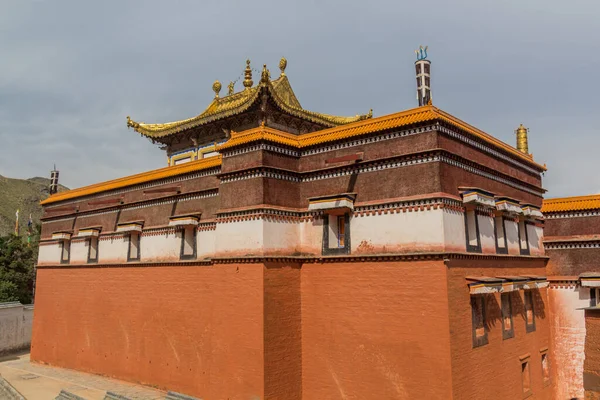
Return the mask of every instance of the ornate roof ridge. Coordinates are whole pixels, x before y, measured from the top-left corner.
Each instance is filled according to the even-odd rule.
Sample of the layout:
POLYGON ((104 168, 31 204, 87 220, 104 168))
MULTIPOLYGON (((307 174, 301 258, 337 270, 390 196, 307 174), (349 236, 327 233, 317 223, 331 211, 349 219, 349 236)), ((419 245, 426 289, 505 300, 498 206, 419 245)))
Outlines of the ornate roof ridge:
POLYGON ((265 65, 259 85, 251 87, 251 74, 249 80, 245 80, 245 89, 239 92, 229 94, 220 98, 218 94, 221 87, 218 81, 213 85, 213 89, 219 89, 215 91, 216 96, 204 111, 195 117, 172 122, 151 124, 142 122, 136 122, 127 115, 127 126, 132 128, 137 132, 150 138, 157 138, 164 137, 234 115, 244 112, 254 104, 262 90, 267 89, 279 108, 297 117, 330 127, 355 122, 372 117, 372 110, 367 114, 350 117, 338 116, 310 111, 302 108, 291 86, 287 77, 284 73, 276 79, 271 80, 265 65))
POLYGON ((600 209, 600 194, 591 194, 593 195, 575 196, 558 198, 546 199, 543 200, 542 212, 545 213, 572 211, 579 211, 600 209))
POLYGON ((166 167, 120 178, 62 192, 57 193, 42 201, 40 205, 46 205, 66 200, 98 193, 161 179, 220 166, 222 161, 220 155, 217 155, 175 166, 166 167))

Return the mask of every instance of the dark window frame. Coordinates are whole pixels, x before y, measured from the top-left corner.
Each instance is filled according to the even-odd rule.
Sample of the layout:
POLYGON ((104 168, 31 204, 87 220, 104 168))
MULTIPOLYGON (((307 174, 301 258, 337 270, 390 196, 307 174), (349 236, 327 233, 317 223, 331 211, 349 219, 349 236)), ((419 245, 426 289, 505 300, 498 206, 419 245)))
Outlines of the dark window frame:
POLYGON ((472 323, 472 344, 473 348, 481 347, 488 344, 488 328, 486 322, 486 295, 471 295, 471 299, 472 323), (476 319, 477 319, 476 315, 478 308, 477 302, 481 302, 481 314, 482 323, 484 331, 484 335, 477 337, 477 328, 475 324, 476 319))
POLYGON ((522 390, 523 398, 527 398, 533 394, 532 388, 531 373, 531 368, 530 361, 531 359, 528 355, 527 357, 520 360, 521 362, 521 370, 522 390), (524 369, 526 368, 527 369, 527 373, 529 382, 529 388, 526 389, 525 384, 524 376, 525 372, 524 369))
POLYGON ((526 332, 528 333, 535 332, 536 328, 536 324, 535 319, 536 319, 534 302, 533 290, 529 289, 524 291, 524 301, 523 301, 525 313, 526 332), (532 322, 528 324, 527 317, 527 307, 528 299, 527 301, 528 295, 530 298, 530 303, 532 318, 532 322))
MULTIPOLYGON (((330 214, 323 214, 323 230, 322 251, 322 255, 339 255, 350 254, 351 245, 350 238, 350 213, 345 213, 344 216, 345 225, 344 240, 344 247, 330 248, 329 245, 329 220, 330 214)), ((335 215, 337 222, 338 215, 335 215)))
POLYGON ((502 326, 503 340, 514 338, 514 322, 512 308, 512 300, 511 291, 506 293, 501 293, 501 308, 502 326), (508 312, 510 320, 510 329, 506 329, 505 324, 505 319, 506 317, 505 312, 504 301, 507 301, 508 307, 508 312))
POLYGON ((70 240, 61 240, 60 251, 60 264, 69 264, 70 262, 71 248, 71 244, 70 240), (67 257, 65 260, 63 256, 65 252, 65 245, 67 248, 67 257))
POLYGON ((92 236, 93 237, 88 238, 87 243, 88 241, 88 246, 87 263, 96 263, 98 262, 99 250, 99 239, 96 235, 96 237, 92 236), (92 260, 91 256, 92 244, 94 240, 96 243, 96 255, 92 260))
POLYGON ((530 255, 530 250, 528 234, 527 227, 529 225, 532 223, 526 220, 521 221, 521 219, 519 219, 518 224, 518 237, 519 243, 520 255, 530 255), (521 222, 523 222, 523 229, 525 236, 526 249, 522 247, 521 226, 521 222))
POLYGON ((495 217, 494 218, 494 232, 496 252, 498 254, 508 254, 508 243, 506 231, 506 222, 507 218, 504 216, 497 216, 495 217), (497 220, 500 220, 502 224, 502 228, 504 239, 504 247, 499 247, 498 243, 497 220))
POLYGON ((141 233, 137 232, 130 232, 128 235, 128 246, 127 261, 129 262, 136 261, 140 261, 141 257, 141 233), (133 234, 137 236, 137 256, 135 257, 131 257, 132 242, 132 238, 133 234))
POLYGON ((180 228, 181 235, 180 258, 182 260, 191 260, 197 258, 197 226, 184 226, 180 228), (192 244, 192 254, 184 254, 185 245, 186 237, 186 232, 189 228, 192 232, 193 239, 192 244))
POLYGON ((478 217, 479 215, 476 209, 465 209, 464 215, 465 231, 466 248, 467 252, 477 253, 481 253, 482 251, 481 241, 478 217), (474 215, 477 244, 475 245, 471 245, 469 239, 469 232, 468 213, 472 211, 474 215))
POLYGON ((544 387, 550 385, 551 379, 550 362, 549 357, 549 353, 547 349, 540 351, 541 355, 540 356, 540 361, 542 373, 542 380, 544 387), (547 367, 547 375, 544 374, 544 360, 546 361, 547 367))

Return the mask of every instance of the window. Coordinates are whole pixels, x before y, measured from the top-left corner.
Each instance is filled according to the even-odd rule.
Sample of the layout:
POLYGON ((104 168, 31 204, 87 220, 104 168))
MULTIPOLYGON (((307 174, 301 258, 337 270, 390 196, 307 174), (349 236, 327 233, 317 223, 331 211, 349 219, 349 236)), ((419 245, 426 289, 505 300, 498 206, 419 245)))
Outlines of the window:
POLYGON ((421 78, 419 77, 416 78, 417 83, 417 87, 420 88, 421 86, 421 78))
POLYGON ((598 298, 597 293, 598 289, 594 288, 590 288, 590 307, 595 307, 598 303, 597 304, 598 298))
POLYGON ((425 86, 429 88, 430 86, 430 78, 426 76, 425 79, 425 86))
POLYGON ((426 74, 429 74, 430 72, 430 65, 428 64, 424 64, 424 70, 426 74))
POLYGON ((528 397, 531 393, 531 379, 530 375, 529 356, 527 356, 521 360, 521 368, 522 386, 523 396, 528 397))
POLYGON ((181 237, 182 241, 181 246, 180 259, 196 259, 196 226, 186 226, 181 228, 181 237))
POLYGON ((548 385, 550 382, 550 374, 548 356, 547 349, 543 349, 542 352, 541 357, 542 375, 544 386, 548 385))
POLYGON ((512 310, 511 297, 510 293, 501 293, 501 301, 502 321, 503 335, 503 339, 508 339, 514 337, 514 330, 512 314, 512 310))
POLYGON ((128 254, 127 261, 140 261, 140 234, 137 232, 130 232, 129 237, 128 254))
POLYGON ((518 225, 519 227, 519 233, 520 251, 521 255, 529 255, 530 253, 529 244, 528 239, 527 226, 526 222, 522 219, 519 219, 518 225))
POLYGON ((64 240, 62 241, 61 242, 61 264, 68 264, 70 261, 70 241, 68 240, 64 240))
POLYGON ((468 252, 481 252, 481 245, 479 235, 479 228, 476 211, 473 209, 467 209, 465 213, 465 220, 466 242, 466 247, 468 252))
POLYGON ((421 71, 420 64, 417 64, 415 65, 416 69, 416 73, 417 75, 421 73, 421 71))
POLYGON ((471 295, 472 321, 472 328, 473 348, 485 345, 488 343, 487 330, 485 318, 486 314, 485 306, 486 304, 484 295, 471 295))
POLYGON ((323 247, 322 251, 323 255, 346 254, 350 254, 350 217, 348 213, 341 215, 333 215, 327 214, 324 216, 323 233, 323 247))
POLYGON ((508 254, 508 247, 507 243, 506 230, 503 216, 496 216, 494 220, 495 229, 496 247, 496 252, 499 254, 508 254))
POLYGON ((525 290, 524 293, 525 312, 526 328, 526 332, 531 332, 535 331, 535 316, 533 298, 533 294, 532 290, 525 290))
POLYGON ((90 237, 88 241, 88 257, 87 262, 90 263, 97 262, 98 260, 98 245, 99 241, 98 237, 90 237))

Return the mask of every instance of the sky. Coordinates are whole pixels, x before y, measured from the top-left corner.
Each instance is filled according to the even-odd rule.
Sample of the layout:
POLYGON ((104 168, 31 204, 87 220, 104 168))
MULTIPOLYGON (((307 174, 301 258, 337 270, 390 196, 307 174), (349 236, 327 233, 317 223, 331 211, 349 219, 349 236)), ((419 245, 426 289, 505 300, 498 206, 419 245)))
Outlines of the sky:
POLYGON ((13 178, 47 176, 55 163, 60 171, 61 184, 73 188, 166 166, 166 156, 158 147, 126 126, 126 116, 152 124, 190 118, 202 112, 214 95, 210 86, 218 79, 225 85, 241 75, 248 57, 257 70, 265 63, 276 76, 278 61, 283 56, 289 60, 286 72, 303 108, 329 114, 348 115, 367 113, 371 107, 377 117, 417 106, 414 72, 415 49, 426 44, 432 65, 432 104, 512 145, 516 143, 514 130, 522 123, 529 128, 529 148, 537 162, 548 166, 542 182, 551 197, 600 193, 600 126, 596 121, 600 89, 600 3, 594 0, 465 0, 393 1, 375 0, 231 1, 221 0, 125 1, 0 0, 0 175, 13 178))

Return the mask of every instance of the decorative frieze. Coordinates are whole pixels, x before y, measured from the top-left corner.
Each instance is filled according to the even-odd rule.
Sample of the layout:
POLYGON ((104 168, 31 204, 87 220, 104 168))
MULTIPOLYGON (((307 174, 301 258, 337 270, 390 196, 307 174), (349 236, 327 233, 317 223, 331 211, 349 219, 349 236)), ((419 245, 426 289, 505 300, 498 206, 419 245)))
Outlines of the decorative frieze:
POLYGON ((600 210, 585 210, 587 211, 582 211, 554 213, 544 213, 545 219, 553 219, 572 218, 576 218, 589 217, 600 216, 600 210))
POLYGON ((600 240, 598 241, 588 241, 556 242, 544 242, 544 247, 546 250, 579 249, 589 249, 600 248, 600 240))

